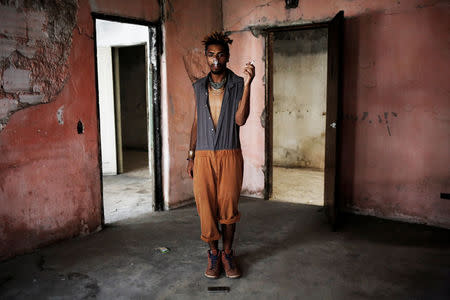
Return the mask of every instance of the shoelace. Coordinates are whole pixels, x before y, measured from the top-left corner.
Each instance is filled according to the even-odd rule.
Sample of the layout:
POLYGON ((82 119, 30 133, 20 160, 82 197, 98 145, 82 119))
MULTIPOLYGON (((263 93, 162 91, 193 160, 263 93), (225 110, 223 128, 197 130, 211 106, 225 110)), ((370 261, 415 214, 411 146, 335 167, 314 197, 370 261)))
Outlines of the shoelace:
POLYGON ((211 264, 210 270, 214 269, 218 261, 219 257, 219 255, 215 256, 212 254, 210 254, 211 264))
POLYGON ((229 264, 231 269, 235 268, 233 266, 233 257, 230 253, 230 255, 225 254, 225 257, 229 264))

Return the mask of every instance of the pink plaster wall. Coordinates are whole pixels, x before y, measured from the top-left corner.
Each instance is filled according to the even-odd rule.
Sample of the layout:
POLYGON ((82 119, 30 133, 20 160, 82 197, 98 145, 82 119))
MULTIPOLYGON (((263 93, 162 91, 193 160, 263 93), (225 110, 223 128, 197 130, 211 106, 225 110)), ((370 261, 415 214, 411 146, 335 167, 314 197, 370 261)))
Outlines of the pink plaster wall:
MULTIPOLYGON (((396 217, 449 227, 449 203, 438 198, 439 192, 448 192, 449 180, 447 168, 449 164, 449 109, 446 85, 449 75, 447 46, 449 13, 447 1, 373 1, 313 1, 301 1, 298 9, 286 11, 282 1, 225 1, 222 2, 224 29, 233 30, 230 67, 241 75, 243 63, 255 58, 257 71, 252 88, 251 115, 242 130, 243 149, 246 161, 244 193, 260 196, 263 190, 264 132, 259 119, 264 107, 264 41, 245 30, 248 25, 269 25, 307 22, 329 18, 342 8, 346 11, 346 64, 344 87, 344 113, 349 116, 344 122, 344 152, 341 159, 345 167, 341 175, 343 191, 348 209, 388 217, 396 217), (387 112, 392 136, 387 135, 386 124, 378 123, 377 114, 387 112), (360 118, 367 111, 373 123, 360 118), (351 121, 356 114, 359 121, 351 121)), ((95 91, 92 11, 154 21, 160 19, 158 1, 129 0, 124 7, 122 1, 80 0, 77 15, 77 25, 73 31, 72 44, 68 61, 69 76, 61 91, 52 102, 23 109, 11 115, 0 135, 0 260, 56 240, 95 231, 101 223, 100 175, 98 156, 98 129, 95 91), (76 133, 76 125, 79 120, 84 124, 84 134, 76 133), (58 122, 57 111, 62 107, 64 124, 58 122)), ((162 62, 164 191, 167 207, 174 207, 192 197, 192 182, 185 174, 186 154, 193 115, 194 98, 190 82, 206 73, 200 40, 206 33, 222 28, 221 1, 165 1, 164 56, 162 62)))
POLYGON ((331 18, 340 10, 345 10, 344 70, 343 121, 343 149, 341 157, 342 170, 339 176, 344 209, 355 212, 383 217, 425 223, 450 228, 450 202, 439 198, 441 192, 449 193, 450 177, 448 169, 450 162, 449 142, 450 138, 450 107, 448 99, 449 55, 447 43, 450 23, 448 1, 347 1, 343 0, 327 1, 308 0, 300 1, 299 8, 286 10, 282 0, 256 1, 222 0, 224 29, 232 32, 231 36, 236 42, 231 46, 232 65, 240 64, 250 58, 257 60, 257 74, 252 87, 252 104, 250 120, 242 134, 244 157, 246 161, 246 175, 243 191, 261 195, 264 187, 263 175, 264 153, 264 130, 259 122, 264 96, 263 68, 264 40, 262 36, 256 37, 247 29, 251 26, 278 26, 325 21, 331 18))
POLYGON ((161 12, 158 0, 93 0, 89 0, 91 7, 92 11, 99 13, 124 17, 128 17, 133 18, 150 21, 155 21, 159 20, 161 12))
POLYGON ((200 0, 187 2, 179 0, 153 1, 131 0, 125 1, 79 0, 76 25, 72 33, 72 42, 67 62, 68 76, 60 91, 50 103, 36 105, 11 113, 0 134, 0 260, 22 253, 57 240, 91 232, 101 228, 101 200, 98 137, 97 102, 95 91, 95 69, 92 12, 153 21, 163 20, 164 42, 164 53, 161 66, 164 81, 161 86, 163 123, 163 176, 166 207, 174 207, 192 198, 192 181, 185 176, 186 158, 193 115, 194 100, 191 81, 205 74, 206 70, 203 58, 201 40, 208 32, 222 29, 220 0, 204 2, 200 0), (79 120, 84 124, 84 134, 77 134, 77 124, 79 120), (62 124, 58 121, 57 112, 62 109, 62 124), (160 2, 165 8, 164 16, 160 17, 160 2))
POLYGON ((233 70, 237 75, 243 76, 243 68, 247 62, 254 60, 255 70, 255 77, 252 82, 250 100, 250 114, 245 125, 241 127, 240 131, 241 139, 241 146, 244 158, 244 176, 242 194, 255 197, 263 197, 264 185, 264 177, 263 168, 265 163, 264 158, 264 147, 265 143, 264 136, 264 129, 261 123, 261 116, 263 112, 265 104, 264 76, 265 72, 264 51, 264 39, 260 38, 256 38, 248 31, 232 33, 231 37, 234 41, 230 47, 230 59, 229 68, 233 70))
POLYGON ((166 175, 163 183, 166 207, 173 208, 193 199, 192 179, 186 173, 186 159, 189 148, 189 142, 194 113, 194 94, 191 80, 206 75, 207 67, 204 58, 204 51, 201 42, 204 36, 215 30, 222 30, 222 20, 220 10, 220 1, 205 1, 201 0, 183 1, 172 1, 166 1, 166 20, 164 24, 165 35, 165 50, 162 67, 163 71, 163 97, 163 124, 167 124, 168 128, 163 128, 163 145, 164 151, 163 158, 166 175))
POLYGON ((8 123, 0 135, 0 259, 14 255, 48 243, 52 241, 94 231, 99 227, 101 218, 100 179, 98 160, 98 137, 94 71, 94 52, 85 50, 94 48, 92 36, 93 26, 89 8, 86 2, 81 1, 77 16, 78 27, 73 32, 73 39, 68 64, 70 75, 62 90, 53 102, 34 106, 18 111, 11 116, 8 123), (84 134, 78 134, 77 130, 78 120, 84 124, 84 134), (57 111, 63 107, 62 119, 64 124, 58 122, 57 111))

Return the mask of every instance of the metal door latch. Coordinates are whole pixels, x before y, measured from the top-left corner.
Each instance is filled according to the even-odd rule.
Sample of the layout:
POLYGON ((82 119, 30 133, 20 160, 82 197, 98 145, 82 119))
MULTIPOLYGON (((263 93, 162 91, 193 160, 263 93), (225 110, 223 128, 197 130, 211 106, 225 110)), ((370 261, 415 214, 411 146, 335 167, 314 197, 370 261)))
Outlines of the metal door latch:
POLYGON ((329 125, 333 128, 336 128, 336 122, 334 122, 329 125))

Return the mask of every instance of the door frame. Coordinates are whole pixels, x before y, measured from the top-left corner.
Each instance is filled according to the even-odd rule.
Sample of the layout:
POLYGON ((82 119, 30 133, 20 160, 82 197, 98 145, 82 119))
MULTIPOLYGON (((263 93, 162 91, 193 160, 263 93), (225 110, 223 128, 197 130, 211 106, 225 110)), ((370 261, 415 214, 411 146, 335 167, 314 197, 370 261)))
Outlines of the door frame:
POLYGON ((160 64, 160 58, 162 54, 162 25, 160 21, 156 22, 151 22, 144 20, 92 12, 91 15, 93 22, 93 33, 94 41, 93 45, 95 70, 95 80, 97 115, 98 145, 98 162, 100 174, 101 214, 101 222, 103 227, 105 225, 104 220, 103 184, 102 171, 101 142, 100 135, 100 121, 99 96, 97 66, 97 50, 96 19, 147 26, 149 29, 149 59, 147 63, 147 75, 151 80, 151 90, 147 94, 152 98, 147 100, 147 108, 152 117, 152 121, 148 125, 148 133, 152 135, 152 139, 148 138, 149 145, 152 145, 153 149, 149 148, 149 152, 153 157, 153 168, 149 171, 153 178, 153 203, 155 212, 164 210, 164 204, 162 182, 162 148, 161 125, 161 87, 160 64))
POLYGON ((271 199, 273 188, 273 103, 274 99, 273 94, 273 37, 275 32, 286 31, 303 30, 324 28, 328 28, 328 22, 321 22, 323 23, 318 23, 299 25, 272 27, 265 29, 265 72, 266 76, 265 91, 265 143, 264 192, 264 199, 267 200, 271 199))
MULTIPOLYGON (((273 27, 263 29, 263 33, 265 37, 265 72, 266 76, 265 89, 265 107, 264 112, 265 124, 265 155, 264 178, 264 199, 267 200, 271 199, 273 188, 273 103, 274 99, 273 92, 273 53, 274 33, 282 31, 305 30, 313 29, 328 28, 331 23, 332 19, 330 21, 307 24, 287 26, 273 27)), ((340 144, 342 132, 342 126, 337 126, 336 136, 337 134, 336 155, 337 159, 336 164, 336 170, 335 183, 338 182, 339 169, 340 144)), ((342 114, 341 101, 338 101, 338 120, 342 120, 342 114)), ((336 206, 339 207, 338 192, 336 191, 336 206)), ((337 189, 339 185, 335 184, 336 189, 337 189)))

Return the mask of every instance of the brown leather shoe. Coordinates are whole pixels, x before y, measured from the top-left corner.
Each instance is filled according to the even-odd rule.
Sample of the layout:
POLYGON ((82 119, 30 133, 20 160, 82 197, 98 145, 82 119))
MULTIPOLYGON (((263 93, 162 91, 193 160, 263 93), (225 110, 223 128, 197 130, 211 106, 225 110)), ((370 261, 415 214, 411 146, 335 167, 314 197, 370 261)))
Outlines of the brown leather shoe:
POLYGON ((224 250, 223 252, 222 250, 222 256, 221 258, 224 269, 225 269, 226 277, 231 278, 238 278, 241 276, 241 272, 236 264, 236 260, 233 256, 233 251, 232 251, 227 255, 224 250))
POLYGON ((217 249, 217 254, 215 257, 211 252, 211 250, 208 250, 208 264, 207 268, 205 272, 205 276, 209 278, 217 279, 220 275, 221 271, 221 251, 217 249))

